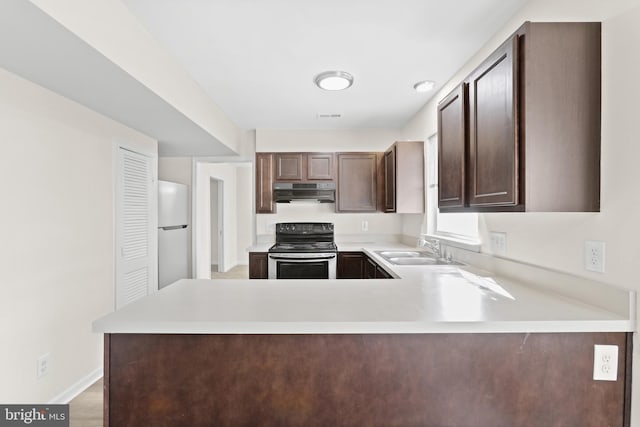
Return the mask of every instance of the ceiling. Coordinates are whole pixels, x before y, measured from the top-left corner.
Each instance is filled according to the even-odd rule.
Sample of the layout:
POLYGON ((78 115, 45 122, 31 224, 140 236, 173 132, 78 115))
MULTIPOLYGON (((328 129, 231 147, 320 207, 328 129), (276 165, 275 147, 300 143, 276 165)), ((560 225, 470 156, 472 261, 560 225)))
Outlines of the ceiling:
POLYGON ((322 0, 122 0, 157 40, 164 45, 236 124, 243 129, 294 129, 397 128, 403 126, 527 0, 322 0), (323 91, 314 86, 313 79, 320 72, 334 69, 347 71, 355 77, 353 87, 341 92, 323 91), (425 79, 436 81, 436 88, 430 93, 416 93, 412 84, 425 79), (337 119, 317 118, 318 114, 341 114, 337 119))
POLYGON ((232 150, 155 93, 30 2, 23 0, 0 0, 0 67, 12 72, 152 137, 159 141, 159 155, 164 156, 222 156, 235 154, 232 150))

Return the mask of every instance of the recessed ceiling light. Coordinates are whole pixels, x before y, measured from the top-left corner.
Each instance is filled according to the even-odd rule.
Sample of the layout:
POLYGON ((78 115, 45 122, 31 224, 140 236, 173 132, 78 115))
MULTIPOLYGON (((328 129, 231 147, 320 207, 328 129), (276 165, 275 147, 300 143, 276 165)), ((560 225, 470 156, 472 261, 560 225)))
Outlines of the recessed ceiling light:
POLYGON ((417 92, 427 92, 432 90, 435 86, 435 82, 427 80, 423 81, 421 81, 415 84, 413 87, 417 92))
POLYGON ((353 76, 347 72, 341 71, 326 71, 316 76, 314 80, 316 85, 320 88, 326 90, 332 91, 343 90, 349 88, 353 83, 353 76))

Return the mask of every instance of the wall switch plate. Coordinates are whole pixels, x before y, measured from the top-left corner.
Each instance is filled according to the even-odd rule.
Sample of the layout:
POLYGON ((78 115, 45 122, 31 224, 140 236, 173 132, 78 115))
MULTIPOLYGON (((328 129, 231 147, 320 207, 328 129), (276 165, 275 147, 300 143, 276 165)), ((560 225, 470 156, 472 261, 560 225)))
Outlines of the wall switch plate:
POLYGON ((495 232, 491 231, 490 234, 490 246, 492 254, 506 254, 506 244, 507 234, 503 232, 495 232))
POLYGON ((618 357, 618 346, 614 345, 594 345, 594 361, 593 380, 611 381, 617 381, 618 357))
POLYGON ((364 220, 361 223, 361 230, 364 231, 368 231, 368 221, 364 220))
POLYGON ((585 241, 585 257, 584 261, 585 265, 585 269, 589 271, 603 273, 605 272, 605 242, 601 241, 585 241))
POLYGON ((46 353, 38 358, 37 361, 37 370, 36 374, 38 379, 43 377, 48 374, 50 365, 50 353, 46 353))

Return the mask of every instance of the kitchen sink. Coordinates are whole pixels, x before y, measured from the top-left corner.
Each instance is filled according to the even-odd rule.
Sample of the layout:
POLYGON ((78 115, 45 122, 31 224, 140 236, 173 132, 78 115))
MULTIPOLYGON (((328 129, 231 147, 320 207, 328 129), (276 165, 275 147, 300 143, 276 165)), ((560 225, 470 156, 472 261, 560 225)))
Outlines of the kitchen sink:
POLYGON ((454 261, 447 261, 442 259, 438 259, 432 256, 431 252, 415 251, 396 251, 389 250, 385 251, 375 251, 386 260, 393 264, 398 265, 463 265, 454 261))
POLYGON ((401 265, 432 265, 443 264, 434 258, 428 257, 408 256, 410 257, 398 257, 388 258, 388 261, 394 264, 401 265))
POLYGON ((377 251, 378 254, 387 259, 393 258, 408 257, 416 257, 425 256, 426 254, 425 252, 411 251, 377 251))

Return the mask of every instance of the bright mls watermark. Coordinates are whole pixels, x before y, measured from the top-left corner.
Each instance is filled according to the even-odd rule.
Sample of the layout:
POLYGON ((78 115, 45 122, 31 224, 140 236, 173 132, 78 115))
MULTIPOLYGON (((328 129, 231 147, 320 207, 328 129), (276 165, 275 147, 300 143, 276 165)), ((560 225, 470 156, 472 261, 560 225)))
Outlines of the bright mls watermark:
POLYGON ((0 427, 11 426, 27 426, 50 427, 69 427, 69 405, 0 405, 0 427))

